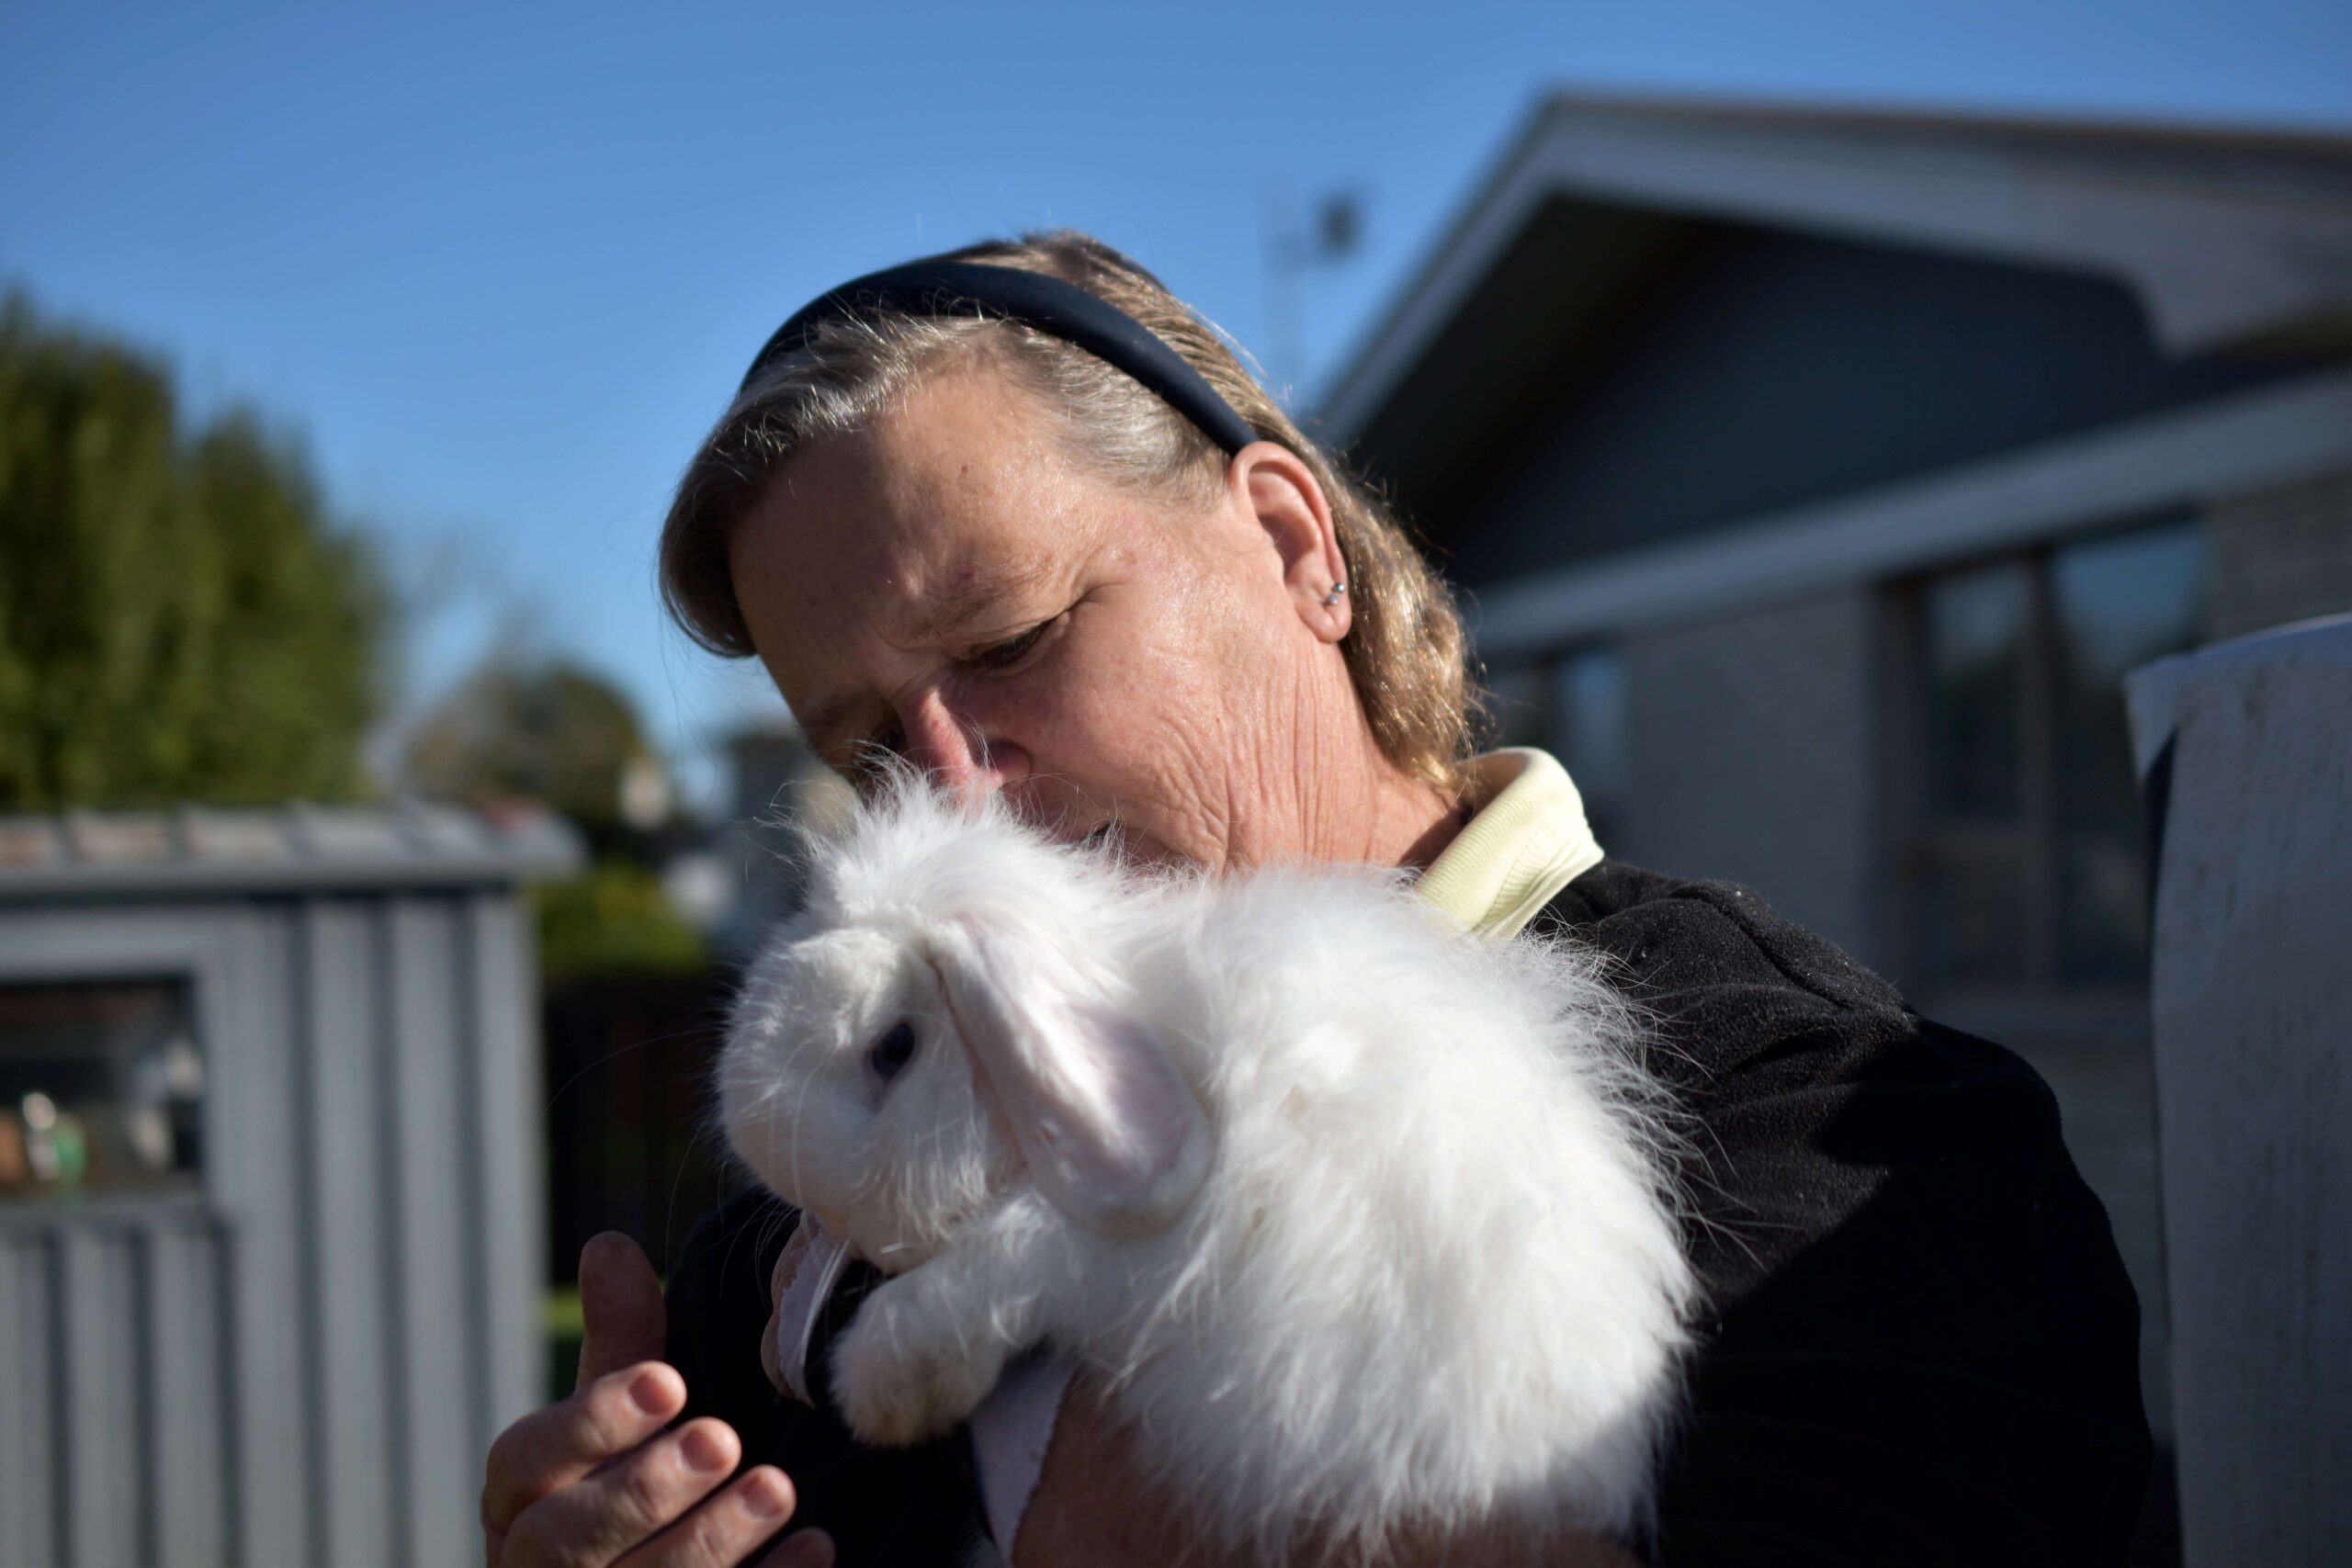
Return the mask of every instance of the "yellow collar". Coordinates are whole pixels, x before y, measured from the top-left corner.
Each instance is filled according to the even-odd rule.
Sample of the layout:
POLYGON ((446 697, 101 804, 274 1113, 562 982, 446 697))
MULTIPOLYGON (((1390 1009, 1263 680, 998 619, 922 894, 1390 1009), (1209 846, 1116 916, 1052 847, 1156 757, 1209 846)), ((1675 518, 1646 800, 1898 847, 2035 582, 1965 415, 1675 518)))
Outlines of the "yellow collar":
POLYGON ((1498 939, 1516 935, 1564 886, 1604 858, 1586 819, 1580 795, 1561 763, 1542 750, 1521 747, 1484 754, 1470 763, 1476 799, 1482 803, 1468 824, 1424 873, 1418 885, 1420 894, 1476 934, 1498 939))

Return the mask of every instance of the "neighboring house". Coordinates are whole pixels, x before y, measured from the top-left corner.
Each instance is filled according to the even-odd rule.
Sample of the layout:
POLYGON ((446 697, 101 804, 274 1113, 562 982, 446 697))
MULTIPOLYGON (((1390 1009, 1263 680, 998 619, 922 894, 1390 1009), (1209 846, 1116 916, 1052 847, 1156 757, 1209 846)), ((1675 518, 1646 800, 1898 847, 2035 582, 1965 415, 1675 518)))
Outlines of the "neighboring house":
POLYGON ((1390 486, 1465 594, 1510 738, 1549 742, 1578 778, 1610 852, 1682 874, 1738 879, 1902 982, 1921 1010, 2018 1048, 2052 1080, 2080 1162, 2108 1204, 2145 1304, 2147 1393, 2161 1431, 2170 1420, 2148 1055, 2144 836, 2117 683, 2134 664, 2222 636, 2352 607, 2352 138, 1567 97, 1543 105, 1325 398, 1321 433, 1390 486))
POLYGON ((816 756, 786 716, 743 727, 726 739, 730 799, 706 840, 667 861, 662 876, 674 908, 709 936, 714 956, 729 966, 743 961, 775 924, 797 907, 799 892, 795 844, 796 825, 836 823, 848 803, 848 789, 816 756))
POLYGON ((578 866, 577 836, 545 813, 484 818, 422 807, 0 817, 0 1564, 459 1562, 476 1557, 481 1461, 497 1430, 541 1401, 541 1116, 531 929, 518 883, 578 866))

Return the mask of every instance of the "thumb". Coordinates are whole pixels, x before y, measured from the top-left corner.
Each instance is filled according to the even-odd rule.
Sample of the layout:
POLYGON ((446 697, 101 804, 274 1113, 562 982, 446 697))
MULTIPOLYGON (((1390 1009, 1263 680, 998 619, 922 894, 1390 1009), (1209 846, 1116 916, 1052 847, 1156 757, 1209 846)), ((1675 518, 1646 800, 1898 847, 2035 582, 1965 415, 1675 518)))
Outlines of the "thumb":
POLYGON ((583 1331, 577 1382, 581 1387, 610 1372, 639 1362, 662 1358, 665 1348, 665 1307, 660 1283, 645 1253, 633 1239, 618 1232, 604 1232, 591 1238, 583 1248, 579 1268, 583 1331))

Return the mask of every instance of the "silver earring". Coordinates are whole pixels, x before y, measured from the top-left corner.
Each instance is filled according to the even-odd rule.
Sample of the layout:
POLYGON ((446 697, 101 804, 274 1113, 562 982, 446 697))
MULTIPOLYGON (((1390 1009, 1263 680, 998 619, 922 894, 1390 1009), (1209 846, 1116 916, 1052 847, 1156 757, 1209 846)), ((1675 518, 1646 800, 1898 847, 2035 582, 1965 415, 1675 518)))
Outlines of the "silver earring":
POLYGON ((1325 607, 1333 607, 1346 592, 1345 581, 1335 581, 1323 603, 1325 607))

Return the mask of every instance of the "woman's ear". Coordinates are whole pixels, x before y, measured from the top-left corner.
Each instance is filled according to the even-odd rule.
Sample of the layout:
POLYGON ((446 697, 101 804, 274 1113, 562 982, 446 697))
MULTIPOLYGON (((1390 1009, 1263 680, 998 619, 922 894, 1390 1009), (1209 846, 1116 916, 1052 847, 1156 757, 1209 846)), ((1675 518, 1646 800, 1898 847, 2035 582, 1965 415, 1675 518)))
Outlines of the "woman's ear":
POLYGON ((1340 551, 1329 500, 1308 464, 1277 442, 1260 441, 1243 448, 1229 464, 1228 479, 1238 502, 1248 507, 1273 545, 1281 562, 1285 586, 1303 624, 1326 642, 1338 643, 1352 624, 1345 590, 1346 566, 1340 551))
POLYGON ((1039 1189, 1057 1208, 1088 1229, 1109 1235, 1141 1235, 1164 1228, 1182 1213, 1205 1178, 1210 1146, 1206 1117, 1156 1032, 1117 1006, 1045 934, 971 919, 952 919, 933 934, 933 953, 956 1024, 973 1057, 977 1077, 1008 1123, 1039 1189))

